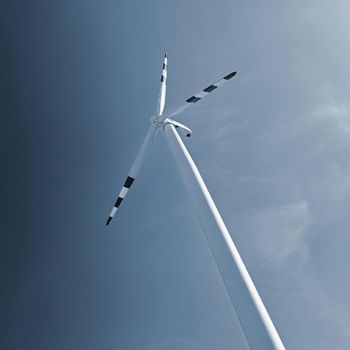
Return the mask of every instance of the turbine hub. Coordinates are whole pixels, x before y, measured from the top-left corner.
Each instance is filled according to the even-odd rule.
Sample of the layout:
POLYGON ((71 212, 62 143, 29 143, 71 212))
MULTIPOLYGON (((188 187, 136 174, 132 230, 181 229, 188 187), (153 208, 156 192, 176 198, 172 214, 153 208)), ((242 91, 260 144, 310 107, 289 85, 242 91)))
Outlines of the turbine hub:
POLYGON ((164 124, 164 122, 160 120, 159 120, 157 116, 152 116, 150 119, 152 125, 157 128, 160 127, 162 127, 164 124))

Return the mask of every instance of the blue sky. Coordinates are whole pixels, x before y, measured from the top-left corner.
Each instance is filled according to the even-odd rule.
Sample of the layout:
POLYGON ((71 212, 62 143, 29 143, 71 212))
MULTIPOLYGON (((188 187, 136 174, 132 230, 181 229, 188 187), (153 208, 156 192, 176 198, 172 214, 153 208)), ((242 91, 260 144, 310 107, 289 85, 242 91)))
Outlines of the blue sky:
POLYGON ((194 131, 186 143, 204 178, 287 349, 346 349, 350 348, 349 258, 350 150, 349 73, 350 50, 347 39, 350 5, 345 1, 244 2, 219 0, 215 2, 191 1, 129 1, 53 1, 9 2, 1 5, 1 23, 4 35, 2 62, 4 80, 2 116, 4 134, 2 138, 5 166, 2 175, 3 210, 1 256, 1 341, 6 349, 210 349, 246 349, 245 344, 235 316, 208 250, 185 187, 162 133, 154 142, 140 175, 111 225, 106 228, 104 224, 148 127, 149 117, 155 112, 164 50, 169 54, 167 111, 230 71, 238 70, 237 77, 200 104, 176 117, 194 131))

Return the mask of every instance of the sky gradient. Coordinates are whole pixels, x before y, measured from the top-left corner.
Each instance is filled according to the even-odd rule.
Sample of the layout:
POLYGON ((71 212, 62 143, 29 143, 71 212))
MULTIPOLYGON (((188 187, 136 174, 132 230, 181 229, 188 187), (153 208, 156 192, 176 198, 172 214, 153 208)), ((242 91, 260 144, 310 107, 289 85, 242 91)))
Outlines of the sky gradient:
POLYGON ((348 83, 350 54, 348 42, 350 5, 347 1, 313 0, 287 2, 269 1, 128 1, 39 1, 2 1, 0 5, 1 45, 1 178, 1 220, 0 349, 146 349, 246 349, 242 334, 208 249, 182 179, 163 134, 155 139, 139 176, 110 226, 106 227, 105 222, 149 125, 149 117, 155 113, 163 55, 166 50, 169 54, 167 111, 197 92, 233 70, 238 70, 237 77, 190 110, 175 117, 193 130, 193 136, 185 141, 216 203, 287 349, 350 349, 349 215, 350 201, 350 88, 348 83))

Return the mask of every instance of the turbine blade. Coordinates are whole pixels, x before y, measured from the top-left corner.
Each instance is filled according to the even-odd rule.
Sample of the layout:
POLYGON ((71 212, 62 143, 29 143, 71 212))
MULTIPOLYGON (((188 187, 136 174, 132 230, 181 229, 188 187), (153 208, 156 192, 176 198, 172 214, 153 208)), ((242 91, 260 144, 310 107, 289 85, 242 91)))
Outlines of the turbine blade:
POLYGON ((145 155, 149 144, 154 135, 156 128, 150 127, 148 131, 141 147, 138 153, 130 171, 119 194, 115 203, 111 211, 107 220, 106 225, 109 225, 115 214, 135 180, 140 170, 145 155))
POLYGON ((173 112, 169 113, 166 117, 162 117, 162 120, 165 120, 166 118, 170 118, 186 109, 192 105, 198 102, 207 96, 212 92, 229 80, 235 76, 237 72, 235 71, 231 73, 226 75, 226 76, 205 88, 198 93, 188 98, 183 105, 182 105, 173 112))
POLYGON ((161 116, 164 110, 166 95, 166 91, 167 71, 167 65, 168 57, 166 52, 164 58, 163 62, 162 73, 160 83, 160 90, 158 99, 157 110, 157 115, 158 117, 161 116))

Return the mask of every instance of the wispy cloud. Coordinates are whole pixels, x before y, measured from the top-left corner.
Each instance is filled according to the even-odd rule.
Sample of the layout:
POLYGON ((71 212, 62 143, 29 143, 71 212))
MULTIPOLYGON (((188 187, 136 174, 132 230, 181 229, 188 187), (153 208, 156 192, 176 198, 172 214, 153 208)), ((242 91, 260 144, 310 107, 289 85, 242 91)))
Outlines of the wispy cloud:
POLYGON ((312 219, 308 206, 307 201, 301 200, 296 202, 286 204, 275 207, 262 209, 252 217, 252 232, 257 250, 263 259, 269 262, 269 268, 280 268, 290 256, 297 255, 300 262, 304 263, 308 256, 308 247, 305 240, 305 236, 307 233, 307 229, 312 219))

